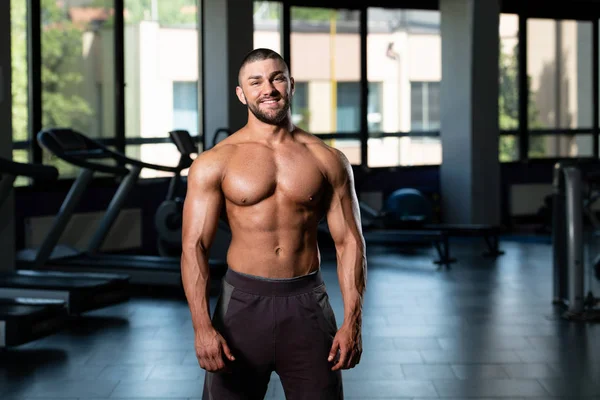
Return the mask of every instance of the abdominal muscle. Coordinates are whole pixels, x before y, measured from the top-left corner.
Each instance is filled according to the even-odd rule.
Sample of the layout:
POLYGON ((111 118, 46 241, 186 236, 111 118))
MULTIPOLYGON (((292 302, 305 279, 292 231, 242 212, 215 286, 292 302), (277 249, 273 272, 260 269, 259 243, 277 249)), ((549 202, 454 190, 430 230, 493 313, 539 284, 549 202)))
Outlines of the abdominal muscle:
POLYGON ((318 270, 320 263, 320 256, 317 240, 317 227, 318 221, 314 215, 299 215, 264 218, 257 218, 255 211, 250 209, 236 211, 233 216, 229 216, 229 222, 232 233, 232 237, 227 256, 228 267, 237 272, 273 279, 291 278, 305 275, 318 270))

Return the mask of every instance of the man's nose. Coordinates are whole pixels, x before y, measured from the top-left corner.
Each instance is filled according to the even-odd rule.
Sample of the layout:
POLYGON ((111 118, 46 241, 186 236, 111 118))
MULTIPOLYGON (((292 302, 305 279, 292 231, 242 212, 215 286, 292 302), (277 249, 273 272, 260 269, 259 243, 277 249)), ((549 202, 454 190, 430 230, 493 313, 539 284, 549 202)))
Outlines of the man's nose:
POLYGON ((263 87, 263 93, 266 94, 270 94, 277 93, 277 90, 272 82, 268 81, 267 80, 265 84, 263 87))

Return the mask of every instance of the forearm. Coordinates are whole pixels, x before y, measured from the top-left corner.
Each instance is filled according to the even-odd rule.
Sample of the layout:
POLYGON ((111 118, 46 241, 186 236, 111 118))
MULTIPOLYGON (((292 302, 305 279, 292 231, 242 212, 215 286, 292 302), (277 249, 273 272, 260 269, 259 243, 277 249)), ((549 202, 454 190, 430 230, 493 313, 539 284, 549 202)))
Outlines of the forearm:
POLYGON ((344 306, 344 324, 362 324, 362 310, 364 293, 366 289, 366 259, 364 242, 361 239, 354 239, 343 241, 345 242, 337 247, 338 277, 342 294, 344 306))
POLYGON ((209 297, 210 281, 210 273, 207 253, 197 246, 187 246, 183 248, 181 264, 182 282, 187 301, 190 309, 193 327, 195 331, 201 330, 211 326, 209 297))

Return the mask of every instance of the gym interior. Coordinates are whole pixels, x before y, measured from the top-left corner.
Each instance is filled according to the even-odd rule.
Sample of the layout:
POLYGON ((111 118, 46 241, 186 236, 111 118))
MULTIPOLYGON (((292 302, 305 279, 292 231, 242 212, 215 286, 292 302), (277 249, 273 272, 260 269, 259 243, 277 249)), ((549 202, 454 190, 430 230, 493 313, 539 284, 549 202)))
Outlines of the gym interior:
MULTIPOLYGON (((239 63, 252 48, 266 47, 278 51, 288 63, 297 86, 291 105, 293 122, 344 153, 352 165, 367 253, 367 289, 364 297, 362 362, 343 373, 346 399, 600 399, 600 312, 600 223, 597 216, 600 187, 599 135, 600 1, 484 0, 318 0, 10 0, 0 2, 0 389, 1 400, 50 399, 201 399, 204 375, 196 360, 193 329, 181 282, 181 210, 188 170, 195 157, 244 126, 248 112, 235 95, 239 63)), ((334 247, 326 225, 318 227, 323 272, 338 323, 344 317, 334 247)), ((224 270, 230 231, 220 223, 210 261, 213 309, 224 270)), ((277 375, 273 373, 266 398, 286 399, 277 375)))

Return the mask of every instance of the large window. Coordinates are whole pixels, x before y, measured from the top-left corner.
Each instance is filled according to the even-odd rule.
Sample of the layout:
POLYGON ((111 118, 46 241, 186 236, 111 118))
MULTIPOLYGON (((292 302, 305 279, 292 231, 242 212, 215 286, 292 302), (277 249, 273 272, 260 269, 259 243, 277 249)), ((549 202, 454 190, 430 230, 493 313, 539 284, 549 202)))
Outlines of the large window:
MULTIPOLYGON (((203 120, 200 66, 199 0, 124 0, 124 10, 115 10, 115 0, 39 0, 41 13, 28 16, 40 24, 40 36, 35 35, 38 29, 27 30, 27 0, 11 0, 13 140, 16 144, 13 157, 20 161, 44 162, 58 167, 62 178, 74 177, 77 169, 57 160, 33 145, 31 134, 40 127, 71 127, 146 162, 176 165, 179 155, 167 136, 172 129, 186 129, 194 136, 199 135, 203 120), (40 72, 28 83, 29 61, 41 56, 40 72), (124 37, 115 37, 123 17, 124 37), (124 61, 119 55, 121 38, 124 46, 124 61), (115 91, 123 83, 124 93, 115 91)), ((368 167, 387 167, 441 164, 442 158, 440 135, 441 36, 439 11, 367 7, 356 10, 290 6, 290 37, 283 38, 283 1, 253 1, 254 47, 270 47, 291 60, 291 71, 297 85, 291 104, 293 122, 344 152, 355 165, 368 158, 368 167), (361 76, 361 65, 367 64, 367 75, 361 76), (362 9, 367 27, 360 26, 362 9), (289 45, 290 55, 282 52, 289 45), (365 29, 368 37, 360 38, 365 29)), ((594 156, 594 115, 592 78, 593 22, 528 18, 525 25, 517 14, 501 14, 499 30, 499 159, 504 162, 530 158, 594 156), (527 34, 527 47, 519 48, 519 38, 527 34), (520 114, 523 98, 528 100, 527 111, 520 114)), ((162 174, 145 170, 142 177, 154 177, 162 174)))
MULTIPOLYGON (((11 3, 11 52, 12 72, 11 76, 12 96, 12 136, 13 142, 23 142, 28 140, 28 119, 29 115, 28 106, 28 95, 27 72, 28 68, 27 51, 27 16, 26 3, 23 1, 13 1, 11 3)), ((22 162, 29 162, 29 152, 25 149, 14 149, 12 155, 14 160, 22 162)), ((23 184, 29 180, 24 179, 20 179, 15 183, 23 184)))
MULTIPOLYGON (((345 133, 357 133, 357 138, 360 131, 360 50, 359 15, 357 11, 316 8, 291 7, 291 68, 293 77, 302 84, 297 95, 301 97, 300 101, 293 102, 295 120, 300 120, 301 126, 314 134, 345 133)), ((360 140, 341 141, 327 139, 327 143, 342 150, 351 160, 357 160, 360 164, 360 140)), ((255 31, 255 37, 259 34, 255 31)))
POLYGON ((192 81, 194 82, 173 82, 173 127, 176 129, 186 130, 190 132, 196 132, 198 127, 199 120, 198 107, 198 82, 192 81))
MULTIPOLYGON (((75 0, 41 0, 41 38, 42 118, 43 128, 69 127, 94 138, 114 138, 114 120, 112 91, 114 87, 113 25, 111 21, 114 10, 112 0, 100 0, 93 2, 83 2, 75 0)), ((61 173, 61 177, 72 176, 76 169, 54 159, 45 153, 44 162, 56 165, 61 173)))
MULTIPOLYGON (((338 132, 360 132, 360 82, 337 82, 336 86, 337 110, 336 115, 338 132)), ((295 93, 292 100, 292 121, 300 128, 310 131, 309 124, 309 105, 308 101, 309 97, 309 86, 308 82, 301 82, 295 81, 295 93)), ((378 82, 369 83, 369 98, 374 100, 369 102, 368 118, 369 126, 377 127, 380 126, 381 104, 381 84, 378 82)))
POLYGON ((360 132, 360 82, 338 82, 336 85, 337 110, 336 115, 336 126, 338 132, 360 132))
MULTIPOLYGON (((58 166, 61 178, 74 177, 78 169, 61 161, 44 151, 29 153, 32 129, 65 127, 74 129, 143 161, 176 165, 179 156, 168 139, 168 131, 175 129, 186 129, 193 135, 198 135, 202 116, 199 92, 199 68, 198 13, 197 0, 125 0, 123 10, 115 10, 115 0, 39 0, 40 13, 29 17, 33 21, 40 21, 40 37, 27 38, 27 0, 13 0, 11 4, 13 108, 13 141, 17 142, 14 158, 24 161, 30 160, 58 166), (28 55, 35 60, 40 57, 39 91, 35 77, 28 88, 28 55), (30 103, 37 104, 41 99, 41 114, 34 113, 29 119, 30 103), (115 45, 123 40, 125 59, 119 58, 115 45), (115 37, 122 18, 124 25, 124 37, 115 37), (27 54, 27 39, 31 39, 32 54, 27 54), (126 102, 122 110, 118 98, 125 98, 126 102), (125 114, 125 129, 118 123, 125 114), (124 83, 124 94, 115 90, 124 83), (28 93, 33 93, 34 99, 27 99, 28 93)), ((157 176, 145 170, 143 177, 157 176)))
MULTIPOLYGON (((519 29, 519 16, 511 14, 501 14, 499 24, 499 97, 498 101, 499 109, 499 127, 500 131, 511 131, 518 130, 519 126, 519 84, 518 73, 519 69, 518 50, 519 41, 518 37, 519 29)), ((504 134, 499 137, 499 159, 503 162, 517 161, 519 158, 519 147, 518 134, 504 134)))
MULTIPOLYGON (((154 144, 128 145, 126 148, 126 156, 133 158, 140 158, 140 154, 143 161, 155 164, 174 167, 177 166, 181 155, 174 144, 170 143, 152 143, 154 144)), ((141 178, 171 177, 174 174, 167 172, 155 171, 148 169, 143 169, 140 174, 141 178)), ((188 169, 181 172, 183 176, 187 175, 188 169)))
POLYGON ((527 72, 529 80, 529 101, 528 120, 530 135, 529 157, 553 157, 588 156, 592 154, 592 142, 591 131, 593 118, 592 95, 592 22, 563 20, 527 19, 527 72), (557 134, 539 134, 534 131, 543 129, 555 131, 557 134), (590 135, 580 131, 575 133, 569 131, 574 129, 589 129, 590 135))
POLYGON ((309 107, 308 98, 308 82, 295 81, 295 88, 291 103, 292 121, 295 125, 304 130, 309 131, 309 120, 308 105, 309 107))
POLYGON ((337 97, 340 90, 352 90, 345 82, 360 82, 360 44, 358 12, 343 10, 291 7, 291 68, 293 77, 299 82, 306 82, 308 99, 305 122, 310 132, 314 134, 348 132, 359 132, 352 122, 345 127, 338 124, 338 116, 341 107, 345 108, 346 114, 350 113, 344 99, 337 97))
POLYGON ((253 45, 254 48, 269 48, 277 52, 283 56, 281 36, 282 6, 281 2, 265 1, 254 1, 254 11, 253 20, 254 24, 253 45))
POLYGON ((439 82, 411 82, 411 100, 410 104, 411 110, 411 130, 418 131, 440 130, 440 86, 439 82))
MULTIPOLYGON (((198 90, 199 74, 198 12, 196 0, 157 0, 151 1, 125 0, 125 77, 126 85, 125 94, 126 138, 167 138, 169 131, 176 129, 186 129, 194 136, 198 135, 201 122, 198 90)), ((128 146, 127 155, 148 162, 176 166, 178 157, 173 145, 169 143, 156 143, 137 146, 128 146)), ((152 177, 162 175, 149 170, 143 172, 143 177, 152 177)))
POLYGON ((441 143, 439 138, 440 120, 441 42, 439 11, 368 8, 367 61, 368 79, 371 84, 377 81, 378 89, 376 97, 369 91, 369 131, 372 136, 369 140, 369 167, 409 165, 438 164, 441 162, 441 143))

